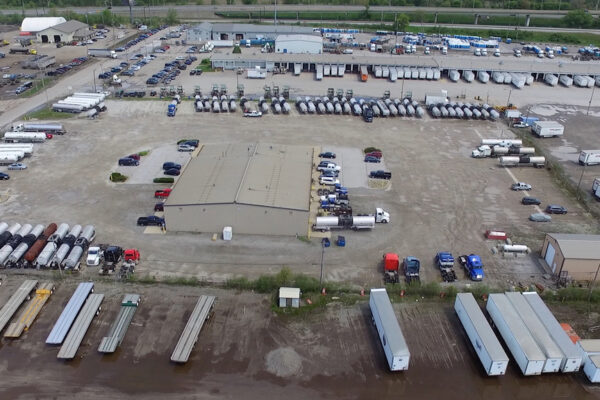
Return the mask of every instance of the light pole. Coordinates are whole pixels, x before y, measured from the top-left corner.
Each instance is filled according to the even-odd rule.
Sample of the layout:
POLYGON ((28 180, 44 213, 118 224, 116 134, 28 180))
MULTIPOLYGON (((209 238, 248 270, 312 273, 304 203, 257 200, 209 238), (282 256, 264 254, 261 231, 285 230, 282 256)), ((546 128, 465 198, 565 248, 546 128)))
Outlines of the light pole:
POLYGON ((589 102, 587 110, 587 114, 585 115, 589 115, 589 113, 593 97, 596 85, 594 85, 593 88, 589 102))
POLYGON ((510 88, 508 97, 507 102, 507 108, 510 104, 510 99, 512 92, 512 88, 511 90, 510 88))
POLYGON ((584 175, 586 164, 584 164, 582 168, 582 173, 581 173, 577 188, 577 198, 579 201, 580 197, 580 187, 582 180, 582 179, 584 175))
POLYGON ((320 278, 319 283, 320 281, 320 286, 322 285, 323 273, 324 259, 325 245, 325 241, 324 243, 325 238, 323 238, 321 242, 322 251, 321 255, 320 274, 320 278))

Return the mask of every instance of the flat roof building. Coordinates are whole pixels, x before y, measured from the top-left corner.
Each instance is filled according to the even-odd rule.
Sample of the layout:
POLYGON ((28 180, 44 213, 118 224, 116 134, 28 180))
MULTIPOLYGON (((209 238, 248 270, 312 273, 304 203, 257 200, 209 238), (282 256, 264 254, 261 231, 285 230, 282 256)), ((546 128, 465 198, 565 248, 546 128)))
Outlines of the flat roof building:
POLYGON ((261 25, 230 23, 217 23, 203 22, 187 30, 187 43, 199 43, 203 41, 218 40, 231 40, 238 41, 246 39, 269 39, 274 40, 278 35, 287 34, 293 34, 320 35, 320 32, 314 31, 313 28, 287 25, 261 25))
POLYGON ((268 144, 237 144, 216 144, 204 145, 197 156, 193 157, 182 172, 164 206, 166 228, 170 231, 201 232, 221 232, 225 226, 230 227, 237 234, 289 235, 306 235, 308 226, 313 148, 306 146, 292 146, 268 144))
POLYGON ((296 34, 294 35, 279 35, 275 40, 275 53, 301 54, 321 54, 323 51, 323 37, 311 35, 296 34))
POLYGON ((600 265, 600 235, 572 234, 547 233, 542 248, 541 254, 548 266, 555 275, 563 278, 569 278, 576 281, 592 281, 600 265))

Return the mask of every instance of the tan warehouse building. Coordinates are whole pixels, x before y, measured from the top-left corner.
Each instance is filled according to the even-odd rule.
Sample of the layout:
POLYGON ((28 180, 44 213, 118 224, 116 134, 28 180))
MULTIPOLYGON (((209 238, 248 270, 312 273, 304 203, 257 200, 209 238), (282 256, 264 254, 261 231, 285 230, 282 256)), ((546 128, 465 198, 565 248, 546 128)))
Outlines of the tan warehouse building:
POLYGON ((197 156, 193 157, 182 172, 164 206, 166 228, 171 231, 220 233, 225 226, 231 226, 234 234, 293 235, 306 235, 308 230, 312 162, 313 158, 313 148, 306 146, 287 146, 259 143, 261 144, 213 144, 203 146, 197 156))
POLYGON ((545 238, 541 254, 544 259, 552 271, 557 276, 564 276, 576 281, 589 281, 593 280, 600 264, 600 235, 568 234, 548 233, 545 238))

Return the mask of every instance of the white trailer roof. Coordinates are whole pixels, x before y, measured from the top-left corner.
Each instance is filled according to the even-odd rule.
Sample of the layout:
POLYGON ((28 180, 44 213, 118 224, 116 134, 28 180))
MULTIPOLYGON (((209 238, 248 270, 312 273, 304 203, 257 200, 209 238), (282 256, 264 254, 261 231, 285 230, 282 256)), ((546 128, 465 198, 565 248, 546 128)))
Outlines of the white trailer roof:
POLYGON ((489 295, 489 300, 494 302, 516 341, 529 360, 546 360, 545 356, 542 352, 518 314, 504 293, 494 293, 489 295))
POLYGON ((504 360, 508 361, 509 359, 498 339, 489 324, 476 300, 471 293, 458 293, 456 298, 460 300, 465 310, 467 317, 471 320, 483 345, 494 362, 504 360))
POLYGON ((539 126, 542 128, 562 128, 565 127, 561 124, 555 121, 535 121, 534 124, 539 126))
POLYGON ((204 295, 199 298, 195 307, 187 323, 171 356, 171 361, 182 363, 187 362, 194 346, 198 339, 199 334, 213 306, 215 300, 215 296, 206 296, 204 295))
POLYGON ((600 353, 600 339, 583 339, 579 341, 579 344, 583 350, 587 353, 600 353))
POLYGON ((81 343, 86 333, 104 298, 104 294, 90 294, 83 308, 77 318, 58 353, 57 358, 62 359, 70 359, 74 358, 81 343))
POLYGON ((382 326, 391 351, 393 355, 410 355, 409 350, 390 301, 386 290, 382 288, 378 289, 371 289, 370 295, 374 302, 379 313, 380 318, 382 322, 382 326))
POLYGON ((17 310, 26 299, 32 291, 36 288, 38 281, 36 280, 25 280, 21 285, 2 308, 0 311, 0 330, 1 332, 17 310))
POLYGON ((564 355, 553 340, 547 330, 523 296, 520 292, 506 292, 505 294, 517 312, 528 329, 532 336, 546 356, 554 359, 558 358, 562 359, 564 355))

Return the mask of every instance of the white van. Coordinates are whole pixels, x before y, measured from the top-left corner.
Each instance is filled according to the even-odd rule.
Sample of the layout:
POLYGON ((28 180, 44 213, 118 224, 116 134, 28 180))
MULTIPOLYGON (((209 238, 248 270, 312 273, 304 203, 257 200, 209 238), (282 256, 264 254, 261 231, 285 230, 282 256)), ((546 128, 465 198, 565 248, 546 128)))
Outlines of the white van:
POLYGON ((488 54, 487 55, 487 50, 485 49, 481 49, 481 56, 487 56, 488 54))
POLYGON ((482 55, 481 50, 482 49, 476 48, 474 51, 474 55, 476 56, 480 56, 482 55))

